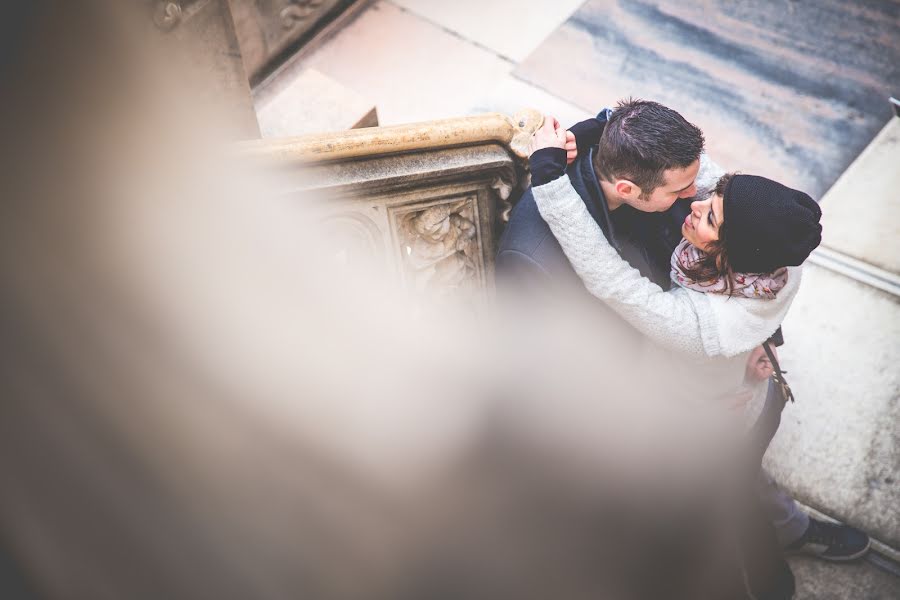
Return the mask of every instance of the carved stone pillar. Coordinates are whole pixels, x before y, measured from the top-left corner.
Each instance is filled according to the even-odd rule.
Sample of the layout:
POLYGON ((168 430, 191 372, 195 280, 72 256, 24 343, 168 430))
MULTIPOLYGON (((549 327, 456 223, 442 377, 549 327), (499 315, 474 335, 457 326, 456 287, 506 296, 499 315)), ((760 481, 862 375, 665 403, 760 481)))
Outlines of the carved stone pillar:
POLYGON ((229 0, 234 18, 246 69, 251 81, 254 85, 295 52, 324 26, 346 9, 355 0, 229 0))

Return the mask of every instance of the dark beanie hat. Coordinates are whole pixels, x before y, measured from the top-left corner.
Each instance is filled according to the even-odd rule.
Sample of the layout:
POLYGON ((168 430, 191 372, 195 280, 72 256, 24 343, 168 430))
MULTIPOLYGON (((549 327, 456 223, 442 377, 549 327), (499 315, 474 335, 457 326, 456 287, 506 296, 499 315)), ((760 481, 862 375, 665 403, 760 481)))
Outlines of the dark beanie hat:
POLYGON ((724 219, 722 224, 728 261, 735 272, 754 273, 768 273, 782 267, 800 265, 820 243, 822 228, 820 223, 821 209, 811 197, 804 193, 763 177, 747 175, 734 175, 724 190, 723 199, 724 219))

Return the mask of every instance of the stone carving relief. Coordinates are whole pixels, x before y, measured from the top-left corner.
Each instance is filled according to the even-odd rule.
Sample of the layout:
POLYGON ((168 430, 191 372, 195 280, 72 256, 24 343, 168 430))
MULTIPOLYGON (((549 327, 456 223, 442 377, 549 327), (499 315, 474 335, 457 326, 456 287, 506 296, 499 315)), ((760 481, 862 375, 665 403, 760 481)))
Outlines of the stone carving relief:
POLYGON ((168 0, 156 2, 153 9, 153 20, 156 26, 163 31, 171 31, 182 20, 183 14, 182 6, 179 2, 168 0))
POLYGON ((249 77, 254 84, 265 74, 287 59, 313 30, 336 17, 343 9, 350 5, 350 0, 229 0, 243 60, 249 77))
POLYGON ((513 185, 501 177, 497 177, 492 183, 491 186, 497 193, 499 200, 500 212, 500 219, 502 223, 507 223, 513 206, 509 200, 513 189, 513 185))
POLYGON ((324 235, 328 247, 323 249, 332 267, 341 269, 349 268, 358 272, 379 263, 384 255, 384 248, 382 240, 382 235, 377 225, 368 217, 362 214, 346 212, 333 215, 324 219, 321 224, 324 235))
POLYGON ((473 195, 465 198, 393 210, 394 222, 400 245, 402 261, 413 288, 420 291, 441 295, 462 288, 483 286, 484 261, 478 231, 478 217, 477 196, 473 195))
POLYGON ((284 29, 289 30, 297 26, 298 23, 307 19, 319 9, 323 5, 325 0, 288 0, 287 5, 280 12, 281 21, 284 29))

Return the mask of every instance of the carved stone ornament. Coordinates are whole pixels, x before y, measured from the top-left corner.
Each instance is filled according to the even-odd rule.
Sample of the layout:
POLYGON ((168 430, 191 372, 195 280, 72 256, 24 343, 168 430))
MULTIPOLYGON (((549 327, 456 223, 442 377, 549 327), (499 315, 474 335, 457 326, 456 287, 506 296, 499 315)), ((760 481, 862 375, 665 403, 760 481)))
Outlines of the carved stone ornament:
POLYGON ((180 22, 183 16, 183 10, 180 3, 172 0, 161 0, 156 2, 154 6, 153 19, 156 26, 163 31, 170 31, 180 22))
POLYGON ((362 214, 349 212, 345 212, 329 216, 321 222, 321 228, 326 234, 322 236, 328 243, 328 247, 323 249, 325 255, 329 256, 332 264, 337 267, 351 266, 359 269, 369 265, 373 261, 383 256, 384 250, 381 234, 377 225, 368 217, 362 214))
POLYGON ((281 22, 285 30, 290 30, 294 28, 301 22, 307 19, 312 15, 324 4, 324 0, 288 0, 287 6, 282 9, 280 13, 281 22))
POLYGON ((440 295, 457 289, 483 285, 484 264, 478 237, 477 199, 475 195, 462 199, 424 206, 398 209, 394 215, 405 270, 415 290, 440 295))
POLYGON ((499 199, 500 213, 500 219, 502 223, 508 223, 512 208, 512 204, 509 200, 513 187, 513 185, 500 177, 498 177, 492 182, 491 186, 497 193, 499 199))

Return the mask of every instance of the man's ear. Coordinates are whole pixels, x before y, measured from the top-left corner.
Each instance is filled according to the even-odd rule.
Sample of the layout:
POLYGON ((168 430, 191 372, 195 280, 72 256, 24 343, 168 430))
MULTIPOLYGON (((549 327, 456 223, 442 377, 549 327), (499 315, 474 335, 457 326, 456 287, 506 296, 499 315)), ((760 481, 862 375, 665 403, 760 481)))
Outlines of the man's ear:
POLYGON ((617 194, 623 198, 631 200, 638 198, 641 192, 639 187, 628 179, 618 179, 615 183, 615 189, 617 194))

